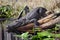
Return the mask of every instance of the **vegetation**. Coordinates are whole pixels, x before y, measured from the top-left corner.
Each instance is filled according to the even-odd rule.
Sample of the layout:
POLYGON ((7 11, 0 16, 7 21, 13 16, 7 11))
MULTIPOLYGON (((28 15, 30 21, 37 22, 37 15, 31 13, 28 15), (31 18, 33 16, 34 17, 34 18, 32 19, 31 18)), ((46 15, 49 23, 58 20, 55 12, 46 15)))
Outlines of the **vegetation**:
MULTIPOLYGON (((60 33, 60 24, 56 24, 56 27, 51 29, 47 29, 41 32, 37 32, 37 35, 33 35, 31 36, 31 34, 29 34, 29 32, 23 33, 20 35, 17 34, 17 35, 14 36, 19 37, 25 40, 28 40, 29 38, 32 40, 55 40, 55 38, 60 38, 60 34, 59 34, 60 33), (31 36, 30 38, 29 36, 31 36)), ((0 7, 0 18, 11 18, 13 14, 13 11, 14 9, 11 6, 7 5, 7 6, 2 6, 0 7)), ((42 4, 45 4, 44 6, 49 9, 51 9, 54 8, 56 5, 53 5, 57 3, 53 3, 53 0, 52 3, 50 2, 52 4, 52 7, 51 8, 49 8, 51 5, 48 4, 49 3, 49 1, 46 0, 46 2, 42 4), (48 3, 47 2, 48 2, 48 3), (52 3, 53 3, 53 4, 52 3), (47 4, 47 5, 46 5, 47 4)), ((36 3, 34 4, 33 2, 30 4, 30 3, 27 3, 27 4, 30 4, 29 6, 32 7, 36 6, 36 3), (33 4, 33 5, 32 4, 33 4)), ((16 11, 21 11, 22 9, 21 8, 24 8, 19 6, 19 7, 18 6, 16 11), (20 8, 19 7, 20 7, 20 8)), ((40 4, 40 1, 38 2, 37 3, 40 4)), ((37 31, 40 29, 37 29, 37 31)), ((23 4, 24 2, 22 4, 23 4)), ((42 3, 42 2, 41 2, 42 3)), ((58 3, 58 2, 57 2, 58 3)), ((37 5, 38 6, 38 5, 37 5)), ((19 13, 19 12, 18 12, 19 13)), ((16 14, 17 15, 17 14, 16 14)), ((34 31, 34 30, 33 30, 34 31)))
MULTIPOLYGON (((30 38, 31 40, 55 40, 56 38, 60 38, 60 35, 59 32, 56 32, 60 30, 59 26, 60 27, 60 24, 56 24, 56 27, 51 29, 46 29, 47 30, 41 31, 41 32, 37 32, 37 35, 33 35, 31 36, 31 34, 28 33, 28 32, 23 33, 21 35, 15 35, 16 37, 19 37, 25 40, 28 40, 30 38), (30 37, 29 36, 30 36, 30 37)), ((37 31, 40 30, 38 29, 37 31)))
POLYGON ((8 6, 1 6, 0 9, 0 18, 11 18, 11 17, 13 13, 11 12, 13 12, 13 8, 11 6, 7 5, 8 6))

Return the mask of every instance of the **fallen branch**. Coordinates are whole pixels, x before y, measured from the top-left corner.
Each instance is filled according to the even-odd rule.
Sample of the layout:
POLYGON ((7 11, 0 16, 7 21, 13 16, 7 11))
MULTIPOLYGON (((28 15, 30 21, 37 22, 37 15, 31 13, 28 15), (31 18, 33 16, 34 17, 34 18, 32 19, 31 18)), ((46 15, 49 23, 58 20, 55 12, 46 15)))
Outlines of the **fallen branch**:
POLYGON ((37 21, 41 24, 42 24, 47 22, 55 18, 56 16, 54 14, 50 14, 50 15, 40 20, 37 21))
MULTIPOLYGON (((54 14, 50 14, 50 15, 40 20, 37 21, 41 24, 43 24, 39 27, 43 28, 44 28, 45 24, 43 27, 40 27, 44 24, 42 23, 50 22, 48 21, 53 20, 54 16, 55 18, 54 14)), ((17 30, 24 31, 26 31, 33 28, 34 24, 35 23, 32 23, 28 24, 28 25, 17 28, 17 30)))
POLYGON ((50 21, 44 24, 40 25, 40 28, 53 28, 51 26, 59 22, 60 22, 60 16, 58 17, 57 18, 50 21))

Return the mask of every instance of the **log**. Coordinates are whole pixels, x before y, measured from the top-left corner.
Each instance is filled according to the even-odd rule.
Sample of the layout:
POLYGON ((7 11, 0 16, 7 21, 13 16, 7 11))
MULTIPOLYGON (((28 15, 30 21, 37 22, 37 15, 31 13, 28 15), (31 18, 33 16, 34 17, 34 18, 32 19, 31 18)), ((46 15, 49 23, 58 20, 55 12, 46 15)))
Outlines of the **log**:
POLYGON ((56 16, 54 14, 50 14, 50 15, 40 20, 37 21, 41 24, 42 24, 47 22, 55 18, 56 16))
POLYGON ((22 31, 26 31, 32 29, 34 25, 35 24, 32 23, 28 24, 28 25, 17 28, 17 30, 22 31))
MULTIPOLYGON (((34 24, 35 23, 32 23, 28 24, 24 26, 17 28, 17 30, 22 31, 26 31, 33 28, 34 24)), ((53 20, 54 16, 54 14, 50 14, 50 15, 40 20, 37 21, 41 24, 51 21, 49 20, 53 20)), ((41 27, 42 25, 40 27, 42 28, 44 27, 41 27)), ((44 26, 45 26, 45 25, 44 24, 44 26)))
POLYGON ((50 21, 44 24, 40 25, 40 28, 53 28, 49 26, 51 26, 60 22, 60 16, 58 17, 57 18, 50 21))

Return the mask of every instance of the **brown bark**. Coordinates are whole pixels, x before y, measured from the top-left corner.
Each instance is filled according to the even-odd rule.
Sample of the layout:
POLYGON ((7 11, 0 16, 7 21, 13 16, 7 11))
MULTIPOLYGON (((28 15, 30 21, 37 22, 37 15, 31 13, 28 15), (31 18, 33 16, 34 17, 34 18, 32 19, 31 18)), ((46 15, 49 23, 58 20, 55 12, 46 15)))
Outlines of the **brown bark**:
POLYGON ((50 26, 51 26, 59 22, 60 22, 60 16, 58 17, 57 18, 50 21, 44 24, 40 25, 41 28, 50 28, 50 26))
POLYGON ((32 23, 28 24, 28 25, 17 28, 17 30, 24 31, 26 31, 32 29, 34 25, 35 24, 32 23))
POLYGON ((40 20, 37 21, 41 24, 42 24, 47 22, 55 18, 56 16, 53 15, 55 14, 50 14, 50 15, 40 20))

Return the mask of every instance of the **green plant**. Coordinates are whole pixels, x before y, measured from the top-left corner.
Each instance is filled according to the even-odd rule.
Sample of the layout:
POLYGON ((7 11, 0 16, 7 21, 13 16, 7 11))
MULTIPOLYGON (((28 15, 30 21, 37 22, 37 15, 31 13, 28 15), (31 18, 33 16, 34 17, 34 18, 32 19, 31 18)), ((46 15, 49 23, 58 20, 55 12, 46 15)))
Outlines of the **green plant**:
POLYGON ((25 40, 28 40, 28 35, 29 37, 28 32, 26 32, 20 35, 16 35, 14 36, 19 37, 25 40))
POLYGON ((1 6, 0 9, 0 18, 11 18, 12 14, 13 14, 12 11, 13 13, 13 8, 9 5, 5 5, 7 6, 1 6))
MULTIPOLYGON (((41 32, 37 32, 37 35, 32 35, 34 36, 30 37, 31 39, 32 40, 55 40, 55 38, 60 38, 60 34, 54 33, 51 32, 54 31, 59 30, 59 27, 58 29, 56 25, 56 27, 51 29, 47 29, 41 32)), ((20 35, 17 36, 20 37, 23 39, 28 40, 28 36, 30 36, 28 33, 27 31, 26 33, 24 33, 20 35)), ((37 31, 41 29, 39 29, 37 30, 36 28, 37 31)))
POLYGON ((60 34, 54 34, 47 31, 42 31, 44 32, 37 32, 37 35, 33 36, 32 39, 32 40, 36 40, 34 39, 39 40, 37 39, 42 40, 55 40, 55 37, 59 37, 60 39, 60 34))

